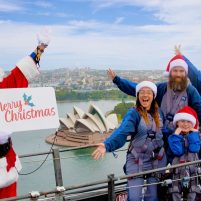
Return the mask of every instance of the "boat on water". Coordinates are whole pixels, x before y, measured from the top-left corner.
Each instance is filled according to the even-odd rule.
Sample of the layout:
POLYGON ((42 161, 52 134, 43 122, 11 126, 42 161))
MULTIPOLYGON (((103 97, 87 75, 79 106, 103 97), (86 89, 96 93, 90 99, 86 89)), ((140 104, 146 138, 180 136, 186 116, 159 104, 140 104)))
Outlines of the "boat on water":
POLYGON ((80 108, 73 106, 73 112, 71 113, 67 113, 65 118, 60 118, 60 126, 59 130, 55 133, 49 136, 45 139, 47 143, 53 143, 57 145, 71 147, 76 147, 88 145, 93 145, 102 142, 108 137, 110 136, 114 129, 118 128, 118 119, 116 114, 108 114, 104 115, 102 111, 96 106, 94 104, 90 104, 89 108, 87 112, 85 112, 80 108))

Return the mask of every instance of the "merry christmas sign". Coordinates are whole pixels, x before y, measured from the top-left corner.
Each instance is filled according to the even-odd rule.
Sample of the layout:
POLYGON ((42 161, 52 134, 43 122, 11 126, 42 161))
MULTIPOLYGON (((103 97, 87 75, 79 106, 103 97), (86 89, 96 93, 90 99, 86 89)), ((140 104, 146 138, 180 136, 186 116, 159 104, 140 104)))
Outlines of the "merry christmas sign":
POLYGON ((56 102, 55 93, 54 89, 50 87, 41 87, 39 88, 29 88, 7 89, 0 89, 0 131, 8 131, 13 132, 22 131, 35 130, 55 128, 59 128, 59 122, 58 111, 56 102))

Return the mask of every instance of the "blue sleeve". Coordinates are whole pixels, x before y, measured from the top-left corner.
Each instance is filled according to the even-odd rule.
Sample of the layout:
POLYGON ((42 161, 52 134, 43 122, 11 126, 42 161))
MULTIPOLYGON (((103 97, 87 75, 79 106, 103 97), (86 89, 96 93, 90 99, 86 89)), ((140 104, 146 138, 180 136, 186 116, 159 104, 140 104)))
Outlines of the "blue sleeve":
POLYGON ((198 153, 200 149, 200 143, 201 145, 200 140, 200 133, 198 132, 190 132, 192 133, 188 134, 187 138, 188 140, 189 148, 188 146, 189 152, 194 153, 198 153))
POLYGON ((188 65, 188 76, 192 84, 198 91, 201 96, 201 71, 198 70, 197 67, 196 67, 184 56, 183 56, 185 60, 188 65))
POLYGON ((106 149, 107 152, 111 152, 116 150, 117 149, 121 148, 125 143, 129 135, 134 135, 135 133, 136 123, 138 126, 139 118, 139 113, 133 108, 129 110, 125 116, 119 128, 115 130, 109 138, 104 142, 106 149))
POLYGON ((114 85, 115 83, 119 89, 125 93, 132 96, 136 96, 136 87, 137 83, 121 78, 118 76, 116 76, 113 81, 114 85))
POLYGON ((201 123, 201 97, 198 92, 195 88, 195 87, 190 84, 187 89, 188 97, 188 105, 194 109, 197 113, 199 122, 201 123))
POLYGON ((162 123, 161 130, 163 127, 163 123, 164 125, 165 118, 164 114, 160 108, 159 107, 159 111, 158 109, 160 115, 161 121, 162 119, 162 123))
POLYGON ((157 93, 156 100, 160 108, 161 104, 163 97, 165 94, 167 90, 167 82, 159 82, 161 83, 156 83, 157 89, 157 93))
POLYGON ((180 156, 184 154, 184 141, 182 136, 181 135, 173 134, 169 136, 168 139, 168 143, 171 150, 175 156, 180 156))

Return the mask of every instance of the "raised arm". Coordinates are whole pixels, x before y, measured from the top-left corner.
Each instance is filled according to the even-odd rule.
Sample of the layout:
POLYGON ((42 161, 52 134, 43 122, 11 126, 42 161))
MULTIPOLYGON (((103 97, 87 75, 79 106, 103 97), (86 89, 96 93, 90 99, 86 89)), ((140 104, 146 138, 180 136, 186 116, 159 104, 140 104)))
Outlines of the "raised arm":
POLYGON ((31 79, 40 74, 38 67, 40 59, 41 56, 45 49, 48 45, 50 40, 50 38, 48 34, 41 33, 39 34, 38 35, 38 45, 34 52, 33 52, 28 56, 22 59, 18 62, 13 70, 11 70, 10 74, 6 77, 2 79, 0 79, 0 88, 20 88, 27 87, 28 85, 28 83, 31 79))
POLYGON ((31 79, 40 74, 37 65, 39 63, 40 57, 46 47, 44 44, 40 44, 36 49, 35 51, 31 53, 31 55, 26 57, 22 59, 18 62, 13 70, 11 70, 10 74, 6 77, 0 82, 0 88, 19 88, 28 87, 28 83, 31 79))
POLYGON ((198 91, 201 96, 201 71, 197 69, 197 67, 190 62, 192 61, 188 60, 185 56, 183 56, 185 60, 188 65, 188 76, 192 84, 198 91))
POLYGON ((121 78, 118 76, 116 74, 112 69, 108 69, 107 73, 110 79, 112 80, 114 84, 116 84, 119 89, 125 93, 132 96, 136 96, 136 87, 137 83, 121 78))
POLYGON ((188 105, 193 108, 196 112, 198 116, 199 124, 201 124, 201 97, 197 90, 194 86, 190 85, 189 85, 187 89, 188 97, 188 105))

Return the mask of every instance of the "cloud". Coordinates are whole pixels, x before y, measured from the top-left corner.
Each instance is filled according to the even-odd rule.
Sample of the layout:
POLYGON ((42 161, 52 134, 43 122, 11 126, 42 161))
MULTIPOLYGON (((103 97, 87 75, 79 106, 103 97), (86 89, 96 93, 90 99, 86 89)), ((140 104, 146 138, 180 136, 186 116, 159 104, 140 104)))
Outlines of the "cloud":
POLYGON ((72 15, 71 14, 67 14, 63 12, 58 12, 54 14, 58 17, 65 18, 72 17, 72 15))
POLYGON ((115 21, 114 23, 117 24, 119 24, 123 22, 124 21, 124 17, 118 17, 115 21))
POLYGON ((98 10, 107 8, 112 7, 121 7, 128 6, 139 7, 145 11, 152 11, 154 16, 160 20, 161 20, 167 23, 174 24, 197 24, 201 22, 201 1, 197 0, 182 0, 182 2, 178 0, 148 0, 150 1, 144 0, 103 0, 98 2, 94 0, 90 1, 94 7, 98 10))
POLYGON ((55 6, 51 3, 46 1, 34 1, 30 3, 34 4, 36 6, 43 8, 51 8, 55 6))
MULTIPOLYGON (((175 44, 181 44, 184 54, 192 60, 196 65, 201 66, 200 55, 201 47, 200 34, 201 36, 200 17, 200 9, 201 3, 194 0, 190 3, 186 0, 181 1, 153 0, 146 1, 144 0, 136 1, 138 0, 101 0, 95 6, 95 1, 90 1, 94 7, 105 9, 106 7, 123 6, 127 5, 134 6, 138 6, 153 15, 164 23, 156 24, 148 24, 139 26, 130 24, 126 24, 123 16, 117 17, 115 21, 111 23, 107 23, 96 20, 71 20, 62 25, 54 24, 51 25, 52 31, 52 40, 41 61, 41 65, 44 69, 60 67, 78 67, 89 66, 93 68, 105 69, 109 66, 118 69, 165 69, 167 62, 174 53, 173 49, 175 44)), ((26 23, 18 23, 10 21, 0 21, 0 43, 1 61, 0 66, 10 69, 15 62, 23 56, 30 53, 35 47, 37 43, 36 38, 36 33, 42 29, 42 25, 26 23)))
POLYGON ((0 0, 0 12, 12 12, 24 10, 24 7, 19 5, 19 4, 8 1, 0 0))
MULTIPOLYGON (((159 68, 164 69, 168 60, 173 54, 173 48, 175 44, 181 43, 183 46, 183 50, 191 56, 197 61, 199 57, 201 46, 197 41, 199 40, 201 32, 201 28, 192 26, 193 31, 197 31, 193 34, 189 35, 190 31, 183 26, 178 27, 173 25, 149 26, 131 26, 120 24, 116 25, 106 24, 94 21, 71 21, 71 23, 64 25, 52 25, 52 40, 44 56, 41 61, 41 65, 44 69, 48 68, 65 67, 78 67, 89 66, 93 68, 105 69, 109 66, 118 69, 118 68, 125 69, 154 69, 159 68), (84 29, 91 30, 83 34, 74 34, 84 29)), ((0 41, 1 45, 0 49, 2 58, 5 58, 1 62, 6 69, 10 69, 17 60, 23 56, 30 53, 36 46, 37 42, 35 33, 39 32, 43 28, 40 25, 5 22, 0 24, 2 32, 0 32, 0 41)))

